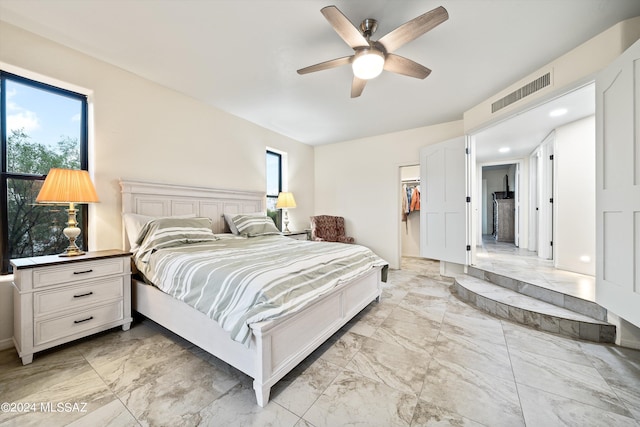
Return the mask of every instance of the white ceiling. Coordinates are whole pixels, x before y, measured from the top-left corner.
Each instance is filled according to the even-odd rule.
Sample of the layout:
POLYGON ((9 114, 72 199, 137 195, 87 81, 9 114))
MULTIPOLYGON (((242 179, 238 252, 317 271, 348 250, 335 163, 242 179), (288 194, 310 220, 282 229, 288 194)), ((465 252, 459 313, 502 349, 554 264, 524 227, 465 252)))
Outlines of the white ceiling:
POLYGON ((442 4, 449 11, 450 19, 421 37, 400 48, 396 52, 433 69, 432 74, 423 81, 386 72, 368 84, 360 98, 349 98, 352 75, 348 66, 301 76, 296 73, 297 69, 333 58, 350 55, 352 51, 333 30, 319 11, 332 0, 266 1, 260 0, 0 0, 0 19, 51 39, 203 101, 238 116, 299 141, 312 145, 342 141, 461 119, 465 111, 621 20, 640 15, 640 0, 341 0, 333 2, 356 26, 365 18, 376 18, 379 23, 376 39, 409 20, 442 4))

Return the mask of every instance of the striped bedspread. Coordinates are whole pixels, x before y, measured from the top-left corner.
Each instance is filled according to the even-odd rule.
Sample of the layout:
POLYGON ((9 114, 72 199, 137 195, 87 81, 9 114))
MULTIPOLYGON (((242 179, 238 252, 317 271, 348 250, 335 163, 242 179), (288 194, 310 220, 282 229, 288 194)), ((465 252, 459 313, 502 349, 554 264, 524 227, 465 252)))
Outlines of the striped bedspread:
POLYGON ((250 339, 250 324, 268 319, 272 319, 300 309, 316 298, 326 293, 339 284, 362 275, 377 266, 386 266, 386 262, 366 247, 337 243, 301 241, 281 236, 271 236, 246 238, 226 238, 210 241, 174 245, 160 249, 139 250, 134 258, 138 270, 152 283, 166 293, 186 303, 215 320, 237 341, 247 344, 250 339))

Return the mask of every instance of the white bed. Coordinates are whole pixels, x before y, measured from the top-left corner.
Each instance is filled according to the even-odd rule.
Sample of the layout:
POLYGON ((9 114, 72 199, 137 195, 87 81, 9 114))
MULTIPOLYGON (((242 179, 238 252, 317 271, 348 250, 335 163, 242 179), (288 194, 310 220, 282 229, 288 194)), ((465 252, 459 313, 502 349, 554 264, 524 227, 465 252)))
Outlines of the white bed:
MULTIPOLYGON (((372 301, 379 299, 381 294, 381 268, 375 268, 363 276, 338 286, 300 311, 275 319, 251 324, 252 337, 248 347, 232 339, 215 321, 186 304, 139 280, 132 280, 133 309, 252 377, 258 405, 263 406, 268 402, 271 387, 372 301)), ((133 213, 160 217, 192 214, 212 219, 214 233, 225 233, 224 213, 237 214, 264 211, 265 198, 263 193, 202 188, 131 181, 121 181, 123 213, 133 213)), ((129 250, 129 242, 123 231, 123 249, 129 250)))

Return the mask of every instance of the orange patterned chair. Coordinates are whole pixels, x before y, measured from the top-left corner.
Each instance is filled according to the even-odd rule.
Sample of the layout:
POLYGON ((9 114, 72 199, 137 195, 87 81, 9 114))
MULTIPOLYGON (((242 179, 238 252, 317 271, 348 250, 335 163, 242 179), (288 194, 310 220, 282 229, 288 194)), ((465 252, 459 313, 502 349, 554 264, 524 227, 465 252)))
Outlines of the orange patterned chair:
POLYGON ((354 238, 346 236, 345 229, 345 222, 343 217, 326 215, 310 216, 311 228, 311 240, 316 241, 323 241, 347 243, 354 243, 354 238))

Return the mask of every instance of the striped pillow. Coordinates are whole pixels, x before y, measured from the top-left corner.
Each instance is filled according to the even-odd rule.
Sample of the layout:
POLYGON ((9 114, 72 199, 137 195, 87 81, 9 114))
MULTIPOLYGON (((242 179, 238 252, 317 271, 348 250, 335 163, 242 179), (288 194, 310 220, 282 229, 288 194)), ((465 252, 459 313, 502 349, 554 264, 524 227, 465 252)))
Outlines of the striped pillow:
POLYGON ((239 234, 250 237, 254 237, 258 236, 280 234, 280 232, 276 227, 272 219, 267 216, 243 215, 237 215, 233 217, 233 222, 237 229, 239 234))
POLYGON ((184 218, 166 217, 148 221, 140 232, 137 243, 142 247, 158 249, 185 244, 217 240, 212 231, 211 226, 211 220, 208 218, 184 218))
MULTIPOLYGON (((153 216, 130 213, 124 213, 123 218, 126 232, 130 245, 130 250, 134 251, 138 248, 137 239, 142 229, 147 222, 156 219, 163 217, 161 216, 153 216)), ((173 215, 169 217, 188 218, 195 218, 197 214, 187 214, 183 215, 173 215)))

